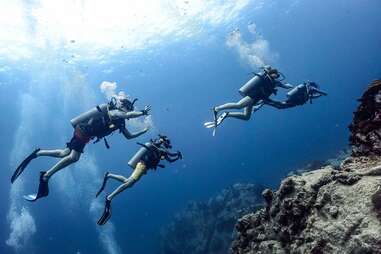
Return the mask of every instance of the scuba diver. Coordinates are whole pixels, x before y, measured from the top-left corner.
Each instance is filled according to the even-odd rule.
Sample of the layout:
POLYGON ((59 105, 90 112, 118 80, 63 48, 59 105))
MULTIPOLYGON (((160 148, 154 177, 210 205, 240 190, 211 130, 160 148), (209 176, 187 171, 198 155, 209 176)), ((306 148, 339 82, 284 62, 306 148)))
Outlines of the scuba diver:
POLYGON ((96 197, 98 197, 105 187, 108 179, 114 179, 122 183, 121 185, 105 198, 105 206, 104 211, 97 223, 99 225, 105 225, 111 216, 111 202, 114 197, 122 192, 126 189, 133 186, 142 176, 146 174, 149 169, 157 170, 157 167, 164 168, 165 166, 160 164, 161 159, 172 163, 182 158, 182 153, 178 151, 174 153, 170 151, 172 147, 170 140, 166 136, 160 135, 158 139, 151 140, 145 144, 137 143, 138 145, 142 146, 134 156, 130 160, 128 164, 133 170, 132 174, 127 178, 121 175, 117 175, 107 172, 105 173, 102 185, 98 192, 96 193, 96 197))
POLYGON ((218 126, 228 117, 243 120, 249 120, 253 111, 257 111, 259 109, 263 106, 263 101, 269 98, 273 94, 277 94, 277 87, 288 89, 294 88, 293 86, 287 83, 283 83, 284 75, 276 69, 269 66, 265 66, 262 73, 258 73, 243 86, 239 90, 239 92, 243 98, 239 102, 233 103, 227 103, 223 105, 219 106, 213 108, 214 118, 214 122, 207 122, 204 124, 206 128, 214 128, 213 135, 215 135, 215 131, 218 126), (225 110, 232 110, 234 109, 244 109, 244 112, 223 112, 218 118, 218 113, 225 110))
POLYGON ((299 85, 294 88, 287 93, 287 99, 284 101, 275 101, 270 99, 264 100, 264 104, 274 107, 278 109, 284 109, 293 107, 306 104, 309 100, 312 104, 312 100, 318 98, 322 96, 327 96, 327 93, 323 92, 324 91, 319 90, 319 86, 314 82, 307 81, 302 84, 299 85))
POLYGON ((49 194, 48 182, 51 176, 60 170, 78 161, 85 146, 91 140, 95 139, 94 144, 103 138, 107 149, 109 146, 105 137, 118 130, 123 134, 126 139, 133 139, 147 132, 149 127, 135 133, 131 133, 126 129, 125 120, 142 116, 148 116, 151 106, 146 106, 142 111, 134 111, 134 105, 137 100, 130 101, 125 94, 121 94, 112 98, 110 102, 99 105, 71 120, 74 131, 73 136, 65 149, 49 150, 43 150, 39 148, 35 150, 18 166, 11 179, 12 184, 22 174, 24 170, 31 161, 36 158, 42 156, 61 158, 50 170, 40 172, 38 193, 24 196, 25 200, 33 202, 49 194))

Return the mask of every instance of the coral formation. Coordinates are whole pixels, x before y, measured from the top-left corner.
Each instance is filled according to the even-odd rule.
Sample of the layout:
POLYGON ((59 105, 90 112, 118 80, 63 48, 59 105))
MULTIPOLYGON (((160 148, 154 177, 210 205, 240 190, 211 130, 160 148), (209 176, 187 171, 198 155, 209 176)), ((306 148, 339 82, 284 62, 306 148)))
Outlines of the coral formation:
POLYGON ((238 234, 232 245, 232 251, 237 254, 266 253, 381 253, 381 221, 376 217, 381 208, 381 192, 379 188, 381 181, 381 174, 364 174, 362 169, 369 168, 381 161, 367 161, 355 160, 346 164, 345 170, 339 171, 330 166, 317 170, 305 173, 299 176, 291 176, 282 181, 280 188, 275 193, 268 189, 263 192, 263 196, 266 202, 266 207, 256 212, 246 215, 239 219, 236 227, 238 234))
POLYGON ((349 126, 350 132, 351 130, 350 142, 353 147, 352 156, 362 156, 381 155, 381 80, 377 80, 372 83, 359 100, 360 104, 357 110, 354 114, 353 123, 349 126))

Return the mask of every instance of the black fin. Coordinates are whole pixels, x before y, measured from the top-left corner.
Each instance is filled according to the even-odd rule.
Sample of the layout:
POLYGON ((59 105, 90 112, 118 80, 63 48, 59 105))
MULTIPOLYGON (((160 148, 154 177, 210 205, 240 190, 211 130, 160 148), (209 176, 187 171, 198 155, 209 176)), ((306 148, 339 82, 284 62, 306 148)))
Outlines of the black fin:
POLYGON ((101 225, 105 225, 107 222, 111 217, 111 201, 106 198, 104 211, 102 215, 98 221, 97 224, 101 226, 101 225))
POLYGON ((23 172, 28 165, 33 159, 37 158, 37 152, 40 151, 40 148, 36 149, 29 155, 29 156, 25 158, 17 168, 11 178, 11 183, 15 183, 14 182, 23 172))
POLYGON ((101 187, 96 194, 96 196, 97 198, 104 189, 107 181, 107 177, 109 173, 110 172, 106 172, 104 176, 103 182, 101 186, 101 187))
POLYGON ((32 194, 26 195, 25 194, 24 199, 31 202, 34 202, 43 197, 44 197, 48 196, 49 192, 49 190, 48 181, 44 181, 43 177, 45 173, 44 171, 40 172, 40 180, 37 194, 32 194))

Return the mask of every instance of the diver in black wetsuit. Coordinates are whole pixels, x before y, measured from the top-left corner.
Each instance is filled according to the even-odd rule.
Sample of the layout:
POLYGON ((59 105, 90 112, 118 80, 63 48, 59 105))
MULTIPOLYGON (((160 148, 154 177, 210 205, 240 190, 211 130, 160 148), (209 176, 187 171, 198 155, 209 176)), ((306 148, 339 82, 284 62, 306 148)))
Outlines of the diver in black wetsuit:
POLYGON ((223 122, 227 118, 234 118, 242 120, 249 120, 252 114, 252 112, 257 110, 263 105, 263 101, 269 98, 272 94, 276 94, 278 87, 289 89, 293 88, 293 86, 289 84, 282 82, 284 78, 282 74, 278 70, 273 68, 270 66, 265 66, 262 73, 256 73, 254 77, 238 90, 243 98, 239 102, 233 103, 227 103, 213 108, 214 116, 214 122, 208 122, 204 124, 206 128, 215 128, 223 122), (244 109, 244 112, 224 112, 218 117, 219 112, 233 109, 244 109), (280 79, 282 75, 283 79, 280 79))
POLYGON ((264 100, 264 104, 280 109, 284 109, 293 107, 301 105, 303 105, 309 101, 312 103, 312 100, 318 98, 322 96, 327 96, 327 93, 321 91, 316 83, 308 81, 295 87, 287 93, 287 99, 284 101, 275 101, 270 99, 264 100))
POLYGON ((110 194, 106 196, 105 207, 104 211, 97 223, 99 225, 103 225, 110 219, 111 215, 111 202, 114 197, 122 192, 126 189, 133 186, 142 176, 146 174, 149 169, 155 170, 159 167, 164 168, 164 165, 159 164, 161 160, 165 160, 171 163, 183 158, 180 151, 175 152, 168 150, 172 148, 170 140, 165 136, 159 134, 159 138, 144 144, 137 143, 142 146, 138 152, 131 158, 128 164, 133 170, 132 174, 127 178, 121 175, 117 175, 106 172, 104 178, 102 185, 98 192, 97 191, 96 198, 103 191, 106 185, 108 179, 114 179, 122 183, 119 187, 110 194))
MULTIPOLYGON (((49 150, 45 150, 37 149, 31 154, 18 166, 11 179, 12 183, 19 177, 30 162, 34 159, 41 156, 45 156, 59 158, 62 159, 49 170, 40 172, 40 182, 37 194, 28 195, 23 197, 28 201, 34 201, 49 194, 48 182, 51 176, 60 170, 78 161, 85 146, 91 139, 97 139, 94 143, 118 130, 123 134, 125 138, 130 139, 135 138, 147 132, 150 129, 146 128, 136 133, 130 133, 125 126, 125 120, 148 115, 151 106, 146 106, 144 110, 140 111, 134 111, 134 104, 136 99, 132 102, 128 100, 127 96, 122 95, 115 97, 107 104, 102 104, 91 110, 82 114, 70 121, 74 129, 74 133, 72 138, 65 149, 49 150)), ((107 141, 105 140, 106 147, 109 148, 107 141)))

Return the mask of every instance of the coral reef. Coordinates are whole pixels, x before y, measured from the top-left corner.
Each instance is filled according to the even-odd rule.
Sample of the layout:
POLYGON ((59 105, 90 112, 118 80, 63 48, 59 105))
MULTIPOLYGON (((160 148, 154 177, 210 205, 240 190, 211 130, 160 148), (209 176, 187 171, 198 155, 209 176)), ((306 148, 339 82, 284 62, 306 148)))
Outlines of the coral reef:
POLYGON ((261 199, 261 194, 262 188, 253 184, 236 184, 231 187, 224 190, 215 197, 206 202, 191 202, 185 210, 176 215, 173 221, 162 231, 160 253, 165 254, 185 254, 189 253, 196 254, 221 254, 228 253, 233 236, 234 225, 239 217, 263 207, 261 199))
POLYGON ((362 156, 381 155, 381 80, 377 80, 372 83, 359 100, 360 104, 357 110, 354 114, 353 123, 349 126, 350 132, 351 130, 350 142, 353 148, 352 155, 355 156, 362 156))
POLYGON ((318 170, 305 173, 299 176, 291 176, 282 181, 280 188, 275 193, 268 189, 263 192, 263 196, 266 202, 266 207, 256 212, 243 216, 238 222, 236 226, 238 234, 232 245, 232 251, 237 254, 272 253, 381 253, 381 222, 378 217, 381 207, 381 192, 379 188, 381 181, 381 172, 372 170, 367 171, 363 169, 370 169, 381 162, 372 160, 367 161, 354 159, 345 164, 345 170, 335 170, 331 165, 318 170))

